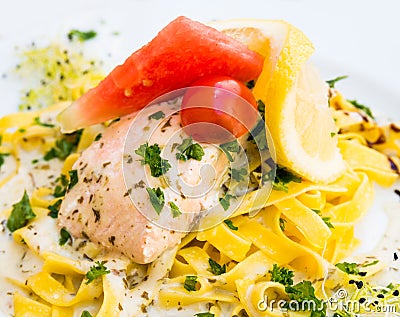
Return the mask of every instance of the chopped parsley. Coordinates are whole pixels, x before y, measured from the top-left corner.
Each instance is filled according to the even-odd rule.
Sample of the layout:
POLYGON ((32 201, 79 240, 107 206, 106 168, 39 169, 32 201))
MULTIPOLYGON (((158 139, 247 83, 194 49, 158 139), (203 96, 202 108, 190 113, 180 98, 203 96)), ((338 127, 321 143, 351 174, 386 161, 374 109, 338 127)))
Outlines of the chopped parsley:
POLYGON ((231 174, 233 179, 239 182, 245 179, 244 177, 247 175, 247 170, 244 168, 238 169, 232 168, 231 174))
POLYGON ((190 159, 194 159, 200 161, 204 155, 205 154, 203 149, 200 144, 196 143, 193 143, 193 141, 191 137, 190 138, 184 139, 182 143, 177 148, 179 152, 179 153, 176 154, 176 158, 180 160, 186 161, 190 159))
POLYGON ((252 89, 254 88, 255 84, 255 80, 251 80, 247 82, 246 83, 247 88, 252 89))
POLYGON ((25 189, 22 199, 18 203, 14 204, 10 215, 7 221, 7 228, 12 232, 16 231, 16 230, 26 226, 30 219, 36 218, 36 216, 32 209, 29 197, 25 189))
POLYGON ((53 196, 57 198, 60 197, 65 196, 67 188, 69 184, 69 182, 66 176, 67 175, 62 174, 56 179, 56 183, 58 183, 55 188, 53 194, 53 196))
POLYGON ((11 155, 8 153, 0 153, 0 169, 5 162, 4 157, 11 155))
MULTIPOLYGON (((293 286, 286 286, 285 290, 290 299, 299 303, 300 304, 302 303, 306 305, 300 305, 299 309, 304 307, 301 306, 305 306, 311 312, 310 317, 326 317, 326 304, 319 299, 315 295, 315 291, 310 281, 303 281, 293 286)), ((291 308, 288 304, 286 308, 290 309, 291 308)))
POLYGON ((261 120, 258 120, 257 124, 256 125, 251 131, 249 136, 247 140, 249 141, 253 141, 257 146, 259 150, 267 150, 268 148, 267 140, 266 136, 265 119, 265 104, 260 100, 257 101, 257 106, 259 114, 260 114, 261 120))
POLYGON ((280 218, 279 221, 279 225, 281 230, 284 231, 285 231, 285 228, 287 220, 286 220, 282 218, 280 218))
POLYGON ((72 238, 70 234, 65 228, 61 228, 60 232, 59 245, 61 246, 65 245, 70 239, 72 242, 72 238))
POLYGON ((62 199, 58 199, 53 205, 50 205, 46 208, 49 210, 48 215, 49 216, 54 219, 58 218, 58 215, 62 201, 62 199))
POLYGON ((200 317, 214 317, 215 315, 215 314, 208 312, 201 312, 203 313, 198 313, 193 316, 200 317))
POLYGON ((293 285, 293 282, 294 272, 284 267, 280 267, 276 264, 274 264, 272 270, 268 271, 271 275, 271 281, 283 284, 284 286, 288 286, 293 285))
POLYGON ((85 310, 83 311, 82 312, 81 317, 92 317, 92 315, 90 314, 91 313, 85 310))
POLYGON ((359 275, 360 273, 357 263, 341 262, 343 263, 337 263, 335 266, 339 269, 347 274, 355 275, 359 275))
POLYGON ((68 32, 67 36, 70 41, 76 39, 81 42, 83 42, 91 39, 95 37, 96 37, 97 34, 98 33, 93 30, 86 31, 82 31, 75 29, 74 29, 69 32, 68 32))
POLYGON ((140 146, 134 153, 144 158, 141 160, 142 165, 149 165, 151 172, 152 177, 158 177, 166 173, 171 167, 168 161, 160 157, 161 151, 158 144, 155 144, 150 146, 146 143, 140 146))
POLYGON ((224 220, 224 223, 232 230, 237 231, 238 229, 238 227, 233 224, 232 220, 228 219, 224 220))
POLYGON ((348 100, 353 106, 365 112, 370 118, 374 119, 374 117, 370 108, 364 105, 359 103, 358 101, 354 100, 348 100))
POLYGON ((169 204, 170 207, 172 212, 173 218, 175 218, 181 215, 182 213, 179 209, 179 208, 174 202, 170 201, 169 204))
POLYGON ((330 221, 330 217, 322 217, 321 211, 316 209, 311 209, 320 216, 321 216, 322 219, 328 227, 333 229, 334 227, 332 223, 330 221))
POLYGON ((232 153, 239 153, 240 149, 239 144, 237 140, 236 140, 226 143, 220 145, 221 150, 224 152, 230 162, 233 162, 234 160, 234 159, 231 154, 232 153))
POLYGON ((40 117, 35 117, 34 119, 34 123, 37 125, 45 127, 52 128, 56 126, 54 124, 46 123, 40 121, 40 117))
POLYGON ((99 141, 102 137, 102 133, 98 133, 95 138, 94 141, 99 141))
POLYGON ((159 111, 154 113, 153 114, 148 116, 149 121, 151 119, 158 120, 166 117, 165 116, 165 115, 163 111, 159 111))
POLYGON ((226 264, 225 264, 222 266, 215 261, 213 259, 209 258, 209 262, 208 260, 211 270, 211 272, 216 275, 220 275, 226 273, 226 264))
POLYGON ((69 173, 70 180, 68 186, 68 190, 72 189, 78 182, 78 175, 77 170, 71 170, 67 173, 69 173))
POLYGON ((329 86, 331 88, 335 88, 335 85, 337 82, 347 78, 349 77, 346 75, 342 75, 344 76, 339 76, 333 79, 329 80, 326 81, 326 82, 329 86))
POLYGON ((197 276, 186 276, 184 284, 184 288, 188 291, 196 291, 197 280, 197 276))
POLYGON ((229 209, 230 205, 230 200, 232 199, 236 199, 236 197, 230 194, 226 194, 224 197, 220 197, 219 200, 219 201, 221 205, 225 211, 229 209))
POLYGON ((86 274, 85 276, 87 280, 86 283, 87 284, 91 283, 93 281, 97 278, 103 275, 109 274, 110 272, 104 264, 107 262, 105 261, 96 261, 94 266, 90 267, 90 269, 86 274))
POLYGON ((337 133, 335 132, 331 132, 330 135, 332 139, 337 133))
POLYGON ((379 263, 379 260, 374 260, 374 261, 363 264, 362 267, 367 267, 375 265, 379 263))
MULTIPOLYGON (((288 188, 287 184, 291 182, 301 183, 302 180, 301 177, 295 175, 284 167, 277 165, 276 170, 275 178, 273 182, 273 188, 274 190, 288 192, 288 188)), ((263 178, 264 181, 270 181, 272 178, 273 172, 273 168, 271 171, 267 173, 266 177, 263 178)))
POLYGON ((158 215, 160 214, 163 208, 165 203, 165 199, 164 194, 160 187, 154 188, 147 187, 146 190, 148 193, 150 200, 151 203, 154 209, 158 215))
POLYGON ((74 151, 75 151, 78 144, 79 143, 82 132, 82 130, 78 130, 78 131, 71 134, 64 135, 64 137, 60 139, 55 142, 55 146, 53 147, 45 154, 44 159, 46 161, 56 158, 63 160, 64 160, 74 151))

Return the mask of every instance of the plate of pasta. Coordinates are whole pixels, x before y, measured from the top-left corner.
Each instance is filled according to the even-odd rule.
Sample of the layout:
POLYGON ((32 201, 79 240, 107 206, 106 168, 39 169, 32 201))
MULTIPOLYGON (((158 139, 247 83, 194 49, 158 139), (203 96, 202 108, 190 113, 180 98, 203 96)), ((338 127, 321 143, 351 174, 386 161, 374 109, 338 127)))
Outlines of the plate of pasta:
POLYGON ((201 19, 179 16, 170 19, 136 48, 123 57, 107 56, 102 60, 91 56, 100 46, 118 42, 119 30, 107 30, 107 38, 100 36, 107 28, 104 22, 93 28, 69 28, 62 38, 39 40, 20 47, 16 52, 16 67, 1 78, 18 91, 19 108, 10 105, 0 119, 0 262, 3 266, 0 276, 0 316, 75 316, 196 316, 201 317, 224 316, 335 316, 400 316, 400 261, 398 183, 400 171, 400 123, 382 119, 386 109, 374 109, 348 97, 338 88, 346 85, 347 76, 322 78, 319 67, 313 64, 314 45, 304 32, 288 21, 259 19, 201 19))

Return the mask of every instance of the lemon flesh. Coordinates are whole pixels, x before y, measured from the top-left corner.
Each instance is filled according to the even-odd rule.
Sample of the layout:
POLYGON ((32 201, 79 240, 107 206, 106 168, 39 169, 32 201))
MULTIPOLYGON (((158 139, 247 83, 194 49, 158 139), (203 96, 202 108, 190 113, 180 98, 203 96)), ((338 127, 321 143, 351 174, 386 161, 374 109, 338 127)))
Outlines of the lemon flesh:
POLYGON ((342 175, 345 170, 345 164, 339 150, 336 129, 331 111, 328 106, 328 87, 320 77, 318 72, 308 61, 314 50, 312 43, 301 31, 285 21, 275 21, 246 19, 242 20, 221 21, 209 24, 217 29, 243 42, 251 49, 265 56, 264 68, 256 83, 253 92, 256 98, 262 100, 266 106, 266 123, 274 142, 278 163, 289 168, 304 178, 315 182, 328 183, 333 181, 342 175))

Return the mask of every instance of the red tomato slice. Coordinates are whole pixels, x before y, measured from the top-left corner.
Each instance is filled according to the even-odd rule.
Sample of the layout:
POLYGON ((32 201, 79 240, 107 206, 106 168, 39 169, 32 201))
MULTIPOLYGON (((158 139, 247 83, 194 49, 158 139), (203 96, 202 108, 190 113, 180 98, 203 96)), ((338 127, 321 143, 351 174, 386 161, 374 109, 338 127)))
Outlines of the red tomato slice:
POLYGON ((186 92, 183 98, 180 115, 182 123, 186 132, 198 141, 214 143, 222 143, 230 141, 243 135, 253 127, 257 118, 257 102, 251 91, 241 82, 227 76, 209 76, 195 81, 186 92))

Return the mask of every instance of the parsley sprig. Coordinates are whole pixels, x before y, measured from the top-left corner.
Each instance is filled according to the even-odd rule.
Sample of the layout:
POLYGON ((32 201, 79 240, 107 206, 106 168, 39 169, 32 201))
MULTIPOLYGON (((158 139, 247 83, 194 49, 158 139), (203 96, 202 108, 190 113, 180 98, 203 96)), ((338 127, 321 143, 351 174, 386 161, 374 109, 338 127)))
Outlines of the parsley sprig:
POLYGON ((154 209, 158 215, 160 214, 165 204, 165 197, 163 192, 160 187, 154 188, 147 187, 146 190, 148 193, 150 200, 151 203, 154 209))
POLYGON ((334 227, 330 220, 330 217, 323 217, 320 210, 314 209, 312 209, 313 211, 319 215, 328 227, 333 229, 334 227))
POLYGON ((247 140, 249 141, 253 141, 257 146, 259 150, 264 150, 268 149, 267 139, 266 138, 265 117, 265 104, 260 100, 258 100, 257 103, 258 112, 259 112, 261 119, 257 122, 256 126, 252 129, 249 136, 247 140))
POLYGON ((360 103, 356 100, 348 100, 353 106, 365 112, 370 118, 374 119, 374 117, 370 108, 360 103))
POLYGON ((335 88, 335 84, 340 81, 345 79, 349 77, 346 75, 342 75, 344 76, 339 76, 330 80, 327 80, 326 82, 329 86, 331 88, 335 88))
POLYGON ((184 288, 188 291, 190 292, 192 291, 196 291, 197 281, 198 276, 186 276, 184 284, 184 288))
POLYGON ((215 261, 213 259, 209 258, 209 262, 210 268, 213 274, 218 275, 220 275, 226 273, 226 264, 222 265, 222 266, 215 261))
POLYGON ((141 161, 142 165, 149 165, 151 172, 152 177, 158 177, 166 173, 171 167, 168 160, 161 158, 161 150, 158 144, 156 144, 149 146, 148 143, 140 145, 140 147, 134 152, 143 158, 141 161))
POLYGON ((205 153, 201 145, 197 143, 193 143, 193 141, 191 137, 190 138, 184 139, 182 143, 176 149, 180 152, 176 154, 176 158, 180 160, 186 161, 190 159, 194 159, 200 162, 205 153))
MULTIPOLYGON (((303 281, 299 283, 292 286, 286 286, 285 290, 290 299, 299 303, 299 309, 304 310, 304 308, 311 311, 310 317, 326 317, 326 304, 319 299, 315 295, 315 291, 310 281, 303 281)), ((285 308, 291 309, 291 305, 285 308)))
POLYGON ((285 286, 289 286, 293 285, 293 282, 294 272, 284 267, 280 267, 276 264, 274 264, 272 270, 268 271, 271 275, 271 281, 283 284, 285 286))
POLYGON ((234 160, 234 159, 231 153, 239 153, 240 149, 240 148, 239 144, 237 140, 236 140, 226 143, 220 145, 221 150, 224 152, 230 162, 233 162, 234 160))
POLYGON ((110 272, 105 265, 106 263, 106 261, 96 261, 94 266, 90 267, 90 269, 86 274, 85 276, 87 280, 86 283, 87 284, 88 284, 92 282, 97 278, 103 275, 109 274, 110 272))
MULTIPOLYGON (((288 187, 287 185, 291 182, 301 183, 302 179, 288 170, 284 167, 277 165, 275 177, 273 181, 273 188, 274 190, 288 192, 288 187)), ((268 181, 272 180, 273 170, 272 170, 266 174, 267 175, 263 177, 263 181, 268 181)))
POLYGON ((25 189, 22 199, 18 202, 12 206, 12 210, 10 215, 7 221, 7 228, 12 232, 16 231, 16 230, 26 226, 29 221, 30 220, 36 217, 36 215, 33 211, 30 202, 29 197, 25 189))
POLYGON ((81 31, 76 29, 72 29, 72 30, 68 32, 67 36, 70 41, 74 40, 75 39, 81 42, 83 42, 91 39, 97 36, 97 32, 93 30, 85 31, 81 31))

